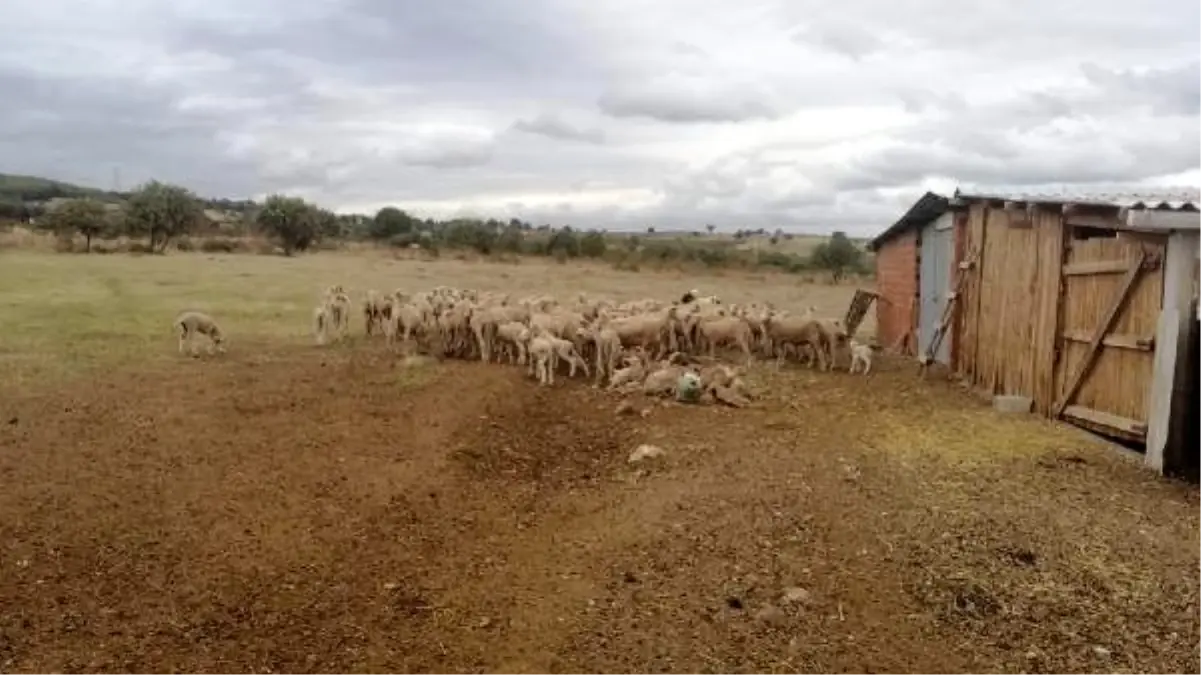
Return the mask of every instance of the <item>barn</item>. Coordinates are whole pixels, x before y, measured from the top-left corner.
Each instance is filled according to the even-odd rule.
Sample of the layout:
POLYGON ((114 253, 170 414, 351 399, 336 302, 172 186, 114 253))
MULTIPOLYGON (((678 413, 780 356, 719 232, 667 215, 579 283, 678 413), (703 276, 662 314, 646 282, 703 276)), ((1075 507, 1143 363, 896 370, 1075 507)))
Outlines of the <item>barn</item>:
POLYGON ((1187 425, 1196 425, 1195 363, 1188 363, 1197 331, 1197 286, 1201 223, 1197 194, 1019 195, 956 193, 950 198, 928 192, 868 245, 877 258, 877 341, 887 348, 945 366, 966 384, 984 393, 1029 396, 1035 411, 1144 448, 1147 465, 1160 472, 1195 472, 1197 447, 1186 448, 1187 425))

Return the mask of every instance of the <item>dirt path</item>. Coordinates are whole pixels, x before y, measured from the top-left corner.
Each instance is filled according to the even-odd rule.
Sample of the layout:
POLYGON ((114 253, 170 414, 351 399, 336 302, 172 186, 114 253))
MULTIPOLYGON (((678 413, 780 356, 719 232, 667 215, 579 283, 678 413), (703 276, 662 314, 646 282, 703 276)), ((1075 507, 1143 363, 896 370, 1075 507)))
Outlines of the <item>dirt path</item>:
POLYGON ((1082 436, 1041 422, 998 418, 950 388, 887 370, 872 378, 797 373, 772 379, 769 398, 750 410, 659 406, 646 418, 614 415, 615 401, 577 384, 540 390, 512 369, 454 362, 409 368, 370 352, 294 349, 115 375, 108 380, 1 404, 0 442, 0 655, 1 670, 444 671, 1198 671, 1198 491, 1154 478, 1082 436), (670 454, 646 465, 627 465, 627 452, 640 442, 660 443, 670 454))

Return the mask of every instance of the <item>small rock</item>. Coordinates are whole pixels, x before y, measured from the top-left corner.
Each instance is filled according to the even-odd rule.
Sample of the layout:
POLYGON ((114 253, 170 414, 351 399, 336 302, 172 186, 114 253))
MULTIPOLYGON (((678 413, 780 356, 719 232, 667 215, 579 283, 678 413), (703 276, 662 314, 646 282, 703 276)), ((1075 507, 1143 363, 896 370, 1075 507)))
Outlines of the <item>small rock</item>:
POLYGON ((481 628, 488 628, 492 623, 491 618, 487 617, 482 617, 477 625, 481 628))
POLYGON ((12 416, 14 417, 9 418, 8 423, 10 425, 14 425, 18 424, 19 420, 20 419, 16 416, 12 416))
POLYGON ((773 605, 767 605, 758 610, 755 614, 755 619, 773 626, 778 626, 784 623, 788 617, 778 608, 773 605))
POLYGON ((391 591, 396 589, 399 585, 394 582, 388 582, 383 584, 384 590, 391 591))
POLYGON ((1094 654, 1102 658, 1107 658, 1111 656, 1111 651, 1105 647, 1099 646, 1094 646, 1093 649, 1094 654))
POLYGON ((730 609, 739 610, 743 609, 743 604, 740 598, 734 596, 730 596, 726 598, 726 604, 730 609))
POLYGON ((618 405, 615 410, 616 415, 631 415, 637 412, 633 403, 628 400, 623 400, 618 405))
POLYGON ((784 604, 795 604, 808 605, 811 601, 811 593, 806 589, 799 587, 791 587, 786 589, 782 595, 781 602, 784 604))
POLYGON ((628 462, 632 463, 641 461, 645 459, 653 458, 662 456, 665 452, 662 448, 652 445, 644 444, 639 446, 629 455, 628 462))

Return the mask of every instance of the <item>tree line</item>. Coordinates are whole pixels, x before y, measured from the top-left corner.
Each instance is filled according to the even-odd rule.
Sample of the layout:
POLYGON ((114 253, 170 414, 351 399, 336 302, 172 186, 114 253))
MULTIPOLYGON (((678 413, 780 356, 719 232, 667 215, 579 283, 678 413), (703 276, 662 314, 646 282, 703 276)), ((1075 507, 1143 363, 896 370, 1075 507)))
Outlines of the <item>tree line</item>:
MULTIPOLYGON (((200 234, 256 235, 272 241, 286 256, 306 251, 321 242, 364 241, 400 248, 420 249, 437 256, 444 249, 469 250, 484 256, 503 254, 549 256, 562 261, 575 258, 608 259, 616 265, 634 268, 642 264, 694 263, 714 267, 735 265, 772 267, 786 272, 829 271, 837 279, 847 274, 867 272, 864 252, 842 232, 836 232, 804 256, 774 249, 783 233, 774 232, 769 249, 748 251, 736 247, 740 240, 757 232, 747 231, 732 239, 694 236, 665 237, 648 226, 646 235, 615 236, 596 230, 580 231, 568 226, 535 225, 517 218, 508 220, 460 218, 442 221, 418 218, 394 206, 384 207, 372 216, 334 213, 298 197, 274 194, 261 202, 229 202, 233 209, 216 209, 223 214, 234 214, 234 223, 213 223, 205 214, 205 206, 215 206, 180 186, 152 181, 127 194, 120 204, 88 196, 62 200, 36 220, 36 226, 65 238, 83 237, 89 252, 94 239, 128 238, 145 240, 144 251, 162 252, 185 236, 200 234)), ((714 226, 705 226, 711 236, 714 226)))

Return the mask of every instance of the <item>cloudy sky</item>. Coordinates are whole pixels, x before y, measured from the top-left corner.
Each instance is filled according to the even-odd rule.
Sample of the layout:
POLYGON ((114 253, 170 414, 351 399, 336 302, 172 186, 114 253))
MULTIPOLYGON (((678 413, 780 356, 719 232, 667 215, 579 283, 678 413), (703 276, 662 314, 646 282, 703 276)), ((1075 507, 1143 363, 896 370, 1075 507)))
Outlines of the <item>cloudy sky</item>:
POLYGON ((1021 0, 969 3, 946 0, 338 0, 2 0, 0 51, 0 169, 111 188, 115 168, 125 189, 152 177, 185 185, 206 196, 258 197, 276 191, 298 194, 338 210, 367 212, 394 203, 422 215, 476 214, 577 226, 695 228, 705 225, 874 234, 926 188, 980 187, 1047 191, 1078 183, 1105 190, 1117 184, 1201 184, 1201 12, 1197 0, 1021 0))

